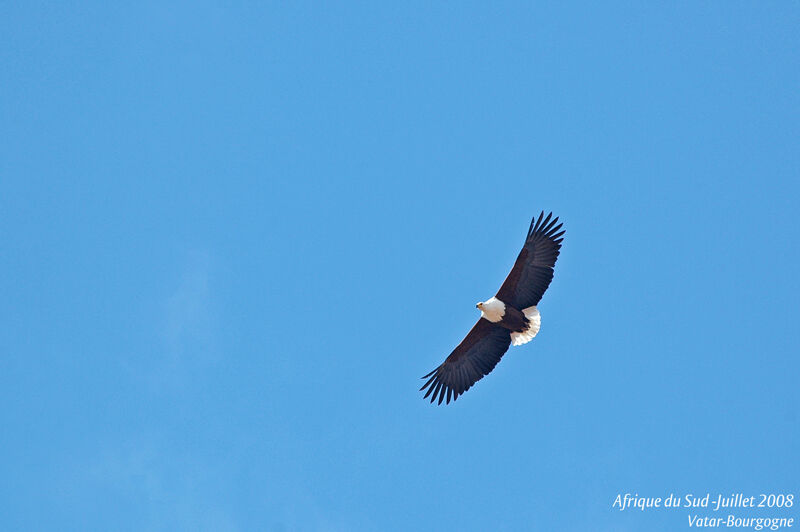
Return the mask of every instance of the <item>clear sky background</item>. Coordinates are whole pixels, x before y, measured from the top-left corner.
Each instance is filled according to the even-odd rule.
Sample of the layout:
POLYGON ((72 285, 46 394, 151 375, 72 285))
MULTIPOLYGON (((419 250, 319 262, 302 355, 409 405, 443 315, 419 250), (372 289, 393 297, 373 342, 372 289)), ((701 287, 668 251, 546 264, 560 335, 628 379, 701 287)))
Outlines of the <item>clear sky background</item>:
MULTIPOLYGON (((5 5, 0 20, 0 527, 4 530, 272 530, 279 531, 538 530, 686 530, 688 510, 621 513, 610 508, 618 492, 662 497, 671 493, 798 492, 800 433, 798 377, 800 225, 800 6, 797 2, 451 3, 140 3, 135 6, 23 2, 5 5), (511 350, 493 372, 452 405, 435 407, 422 400, 420 377, 443 361, 478 318, 475 302, 493 296, 513 263, 532 217, 543 209, 560 215, 568 230, 553 282, 541 303, 542 331, 531 344, 511 350)), ((800 517, 796 508, 737 515, 800 517)))

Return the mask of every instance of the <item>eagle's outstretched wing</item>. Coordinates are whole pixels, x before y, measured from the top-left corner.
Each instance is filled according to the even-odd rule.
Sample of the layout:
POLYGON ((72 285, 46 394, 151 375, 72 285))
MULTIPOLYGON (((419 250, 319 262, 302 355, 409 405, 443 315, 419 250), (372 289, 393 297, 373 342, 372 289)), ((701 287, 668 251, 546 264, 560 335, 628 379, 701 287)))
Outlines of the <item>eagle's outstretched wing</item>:
POLYGON ((525 243, 511 271, 496 295, 498 299, 521 310, 538 304, 553 278, 553 269, 559 254, 565 231, 560 231, 562 224, 557 225, 558 217, 552 219, 552 212, 545 219, 543 211, 538 218, 534 217, 528 232, 525 243))
POLYGON ((422 378, 428 380, 420 390, 428 389, 425 398, 432 394, 431 404, 438 398, 438 405, 445 399, 448 405, 452 397, 453 401, 484 376, 491 372, 508 349, 511 342, 510 331, 483 318, 480 318, 464 339, 453 351, 439 367, 422 378))

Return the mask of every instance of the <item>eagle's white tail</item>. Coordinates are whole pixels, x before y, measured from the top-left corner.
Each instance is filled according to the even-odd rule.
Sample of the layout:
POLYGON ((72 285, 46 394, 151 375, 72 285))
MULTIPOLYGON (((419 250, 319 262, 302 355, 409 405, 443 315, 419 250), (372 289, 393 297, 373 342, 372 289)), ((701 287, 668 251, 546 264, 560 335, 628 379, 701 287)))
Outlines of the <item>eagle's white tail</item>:
POLYGON ((524 344, 533 339, 539 331, 541 322, 540 314, 536 306, 532 306, 523 310, 523 313, 529 321, 529 325, 528 329, 522 332, 511 332, 512 345, 516 346, 524 344))

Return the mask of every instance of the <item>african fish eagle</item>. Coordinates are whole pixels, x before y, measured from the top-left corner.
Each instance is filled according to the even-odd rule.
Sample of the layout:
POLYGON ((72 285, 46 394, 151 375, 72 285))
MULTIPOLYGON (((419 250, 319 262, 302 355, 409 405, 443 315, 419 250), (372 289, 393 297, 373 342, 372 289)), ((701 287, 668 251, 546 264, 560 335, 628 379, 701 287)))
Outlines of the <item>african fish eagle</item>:
POLYGON ((564 233, 557 217, 552 219, 552 212, 545 217, 543 211, 538 218, 533 218, 524 244, 510 273, 495 296, 476 305, 481 312, 481 317, 464 339, 453 351, 440 366, 422 378, 427 380, 420 390, 429 389, 423 398, 431 397, 431 404, 438 398, 438 404, 456 399, 484 376, 491 372, 511 345, 521 345, 530 341, 539 332, 541 320, 537 306, 553 277, 553 269, 559 255, 564 233))

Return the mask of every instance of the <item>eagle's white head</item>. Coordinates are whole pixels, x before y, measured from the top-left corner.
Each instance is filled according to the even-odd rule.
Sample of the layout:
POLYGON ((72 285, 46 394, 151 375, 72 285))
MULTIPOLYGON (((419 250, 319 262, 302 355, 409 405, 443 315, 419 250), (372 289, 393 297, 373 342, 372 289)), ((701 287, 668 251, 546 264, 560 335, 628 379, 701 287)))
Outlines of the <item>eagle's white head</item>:
POLYGON ((484 302, 479 302, 476 304, 476 308, 481 309, 481 316, 494 323, 501 321, 505 313, 505 304, 500 300, 495 297, 493 297, 484 302))

